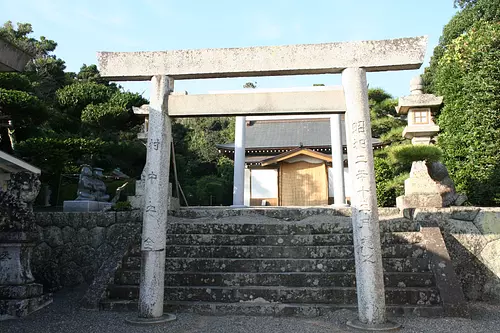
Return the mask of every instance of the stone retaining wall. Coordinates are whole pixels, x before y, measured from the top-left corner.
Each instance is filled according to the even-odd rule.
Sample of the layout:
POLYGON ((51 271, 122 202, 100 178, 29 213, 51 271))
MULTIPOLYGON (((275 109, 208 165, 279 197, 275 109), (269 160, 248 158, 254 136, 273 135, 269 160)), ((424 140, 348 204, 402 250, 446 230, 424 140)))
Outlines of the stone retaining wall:
MULTIPOLYGON (((92 282, 99 268, 117 247, 117 243, 132 243, 135 237, 140 237, 142 214, 138 211, 125 212, 85 213, 36 213, 36 221, 41 238, 34 249, 32 267, 33 272, 37 281, 43 283, 47 290, 56 290, 63 287, 92 282)), ((438 225, 442 232, 456 272, 468 300, 500 301, 500 208, 453 207, 451 208, 405 210, 404 214, 425 226, 431 224, 438 225)), ((287 219, 300 219, 306 216, 318 214, 350 215, 350 209, 335 210, 327 208, 293 209, 276 209, 259 209, 259 214, 287 219)), ((209 216, 216 218, 245 215, 250 211, 224 208, 199 207, 201 208, 183 208, 173 214, 180 217, 196 217, 209 216)), ((380 209, 380 215, 390 215, 397 214, 396 209, 380 209)))
POLYGON ((32 270, 36 280, 44 285, 47 291, 53 291, 65 287, 75 286, 82 283, 91 283, 94 279, 96 272, 108 256, 112 253, 118 242, 131 242, 134 237, 138 237, 141 225, 142 215, 140 211, 122 212, 69 213, 65 212, 35 213, 37 228, 41 237, 33 249, 32 270))
POLYGON ((435 223, 439 226, 443 235, 456 273, 461 283, 465 295, 468 300, 500 301, 500 208, 459 207, 437 209, 429 208, 410 210, 404 214, 412 215, 413 219, 423 225, 435 223))

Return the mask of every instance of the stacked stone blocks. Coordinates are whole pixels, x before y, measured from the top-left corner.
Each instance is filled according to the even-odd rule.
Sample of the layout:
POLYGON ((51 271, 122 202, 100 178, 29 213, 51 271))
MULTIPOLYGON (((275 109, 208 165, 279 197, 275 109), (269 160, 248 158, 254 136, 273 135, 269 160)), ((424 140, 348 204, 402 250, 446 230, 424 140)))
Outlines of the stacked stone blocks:
POLYGON ((113 248, 113 240, 119 236, 128 227, 133 226, 140 227, 143 214, 139 211, 127 211, 123 212, 93 212, 87 213, 81 212, 73 213, 63 212, 35 213, 36 222, 40 237, 33 251, 33 262, 32 267, 35 277, 51 290, 56 290, 64 287, 75 286, 79 284, 92 282, 99 267, 113 248))

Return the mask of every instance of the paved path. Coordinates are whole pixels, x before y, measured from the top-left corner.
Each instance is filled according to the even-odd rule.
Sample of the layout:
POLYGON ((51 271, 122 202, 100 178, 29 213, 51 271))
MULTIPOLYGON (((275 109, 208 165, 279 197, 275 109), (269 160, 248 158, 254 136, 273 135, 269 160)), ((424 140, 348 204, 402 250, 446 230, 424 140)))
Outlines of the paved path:
MULTIPOLYGON (((283 318, 265 317, 231 316, 204 316, 186 313, 177 314, 178 320, 161 326, 131 326, 124 323, 124 319, 134 313, 105 312, 80 310, 77 305, 77 301, 81 295, 81 290, 76 290, 57 293, 53 304, 23 319, 0 322, 0 333, 7 333, 21 332, 48 333, 68 332, 73 333, 142 333, 157 332, 180 333, 270 333, 331 333, 356 332, 344 326, 346 321, 357 316, 352 311, 340 310, 331 315, 317 318, 297 318, 287 317, 283 318)), ((471 305, 473 319, 440 318, 434 319, 414 317, 396 318, 405 327, 399 332, 410 333, 427 333, 431 332, 454 333, 489 333, 500 332, 500 305, 489 305, 482 303, 475 303, 471 305)))

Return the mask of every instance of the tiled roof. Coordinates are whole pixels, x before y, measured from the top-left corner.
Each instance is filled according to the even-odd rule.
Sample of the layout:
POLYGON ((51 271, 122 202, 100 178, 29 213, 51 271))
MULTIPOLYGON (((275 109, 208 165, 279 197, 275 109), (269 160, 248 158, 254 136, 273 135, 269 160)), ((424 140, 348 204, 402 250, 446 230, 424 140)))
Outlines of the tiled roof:
MULTIPOLYGON (((302 144, 305 147, 312 147, 331 146, 330 127, 330 123, 329 119, 310 119, 302 120, 257 121, 249 122, 246 128, 246 149, 259 148, 283 148, 298 147, 302 144)), ((346 139, 344 121, 342 121, 342 144, 346 147, 346 139)), ((234 149, 234 143, 217 145, 220 149, 234 149)), ((374 138, 373 143, 380 143, 380 140, 374 138)))

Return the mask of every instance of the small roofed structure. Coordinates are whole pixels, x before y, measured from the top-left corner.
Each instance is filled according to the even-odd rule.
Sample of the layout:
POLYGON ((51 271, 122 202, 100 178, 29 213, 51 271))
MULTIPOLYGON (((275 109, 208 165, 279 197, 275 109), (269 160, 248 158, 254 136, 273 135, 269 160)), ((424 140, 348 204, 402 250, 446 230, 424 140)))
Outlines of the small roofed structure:
POLYGON ((0 190, 7 190, 7 185, 10 179, 10 175, 14 173, 25 171, 40 175, 41 171, 40 169, 22 160, 4 152, 0 150, 0 190))
MULTIPOLYGON (((331 124, 330 119, 326 116, 274 116, 272 117, 247 117, 245 135, 246 146, 245 167, 245 205, 250 206, 268 205, 273 206, 315 206, 333 204, 334 185, 332 171, 332 157, 331 124)), ((341 133, 343 152, 342 151, 345 183, 345 194, 350 201, 350 185, 349 170, 347 162, 347 146, 344 120, 342 119, 341 133)), ((220 152, 230 158, 234 159, 234 143, 216 145, 220 152)), ((384 144, 377 139, 373 138, 373 149, 381 148, 384 144)))
POLYGON ((403 137, 412 140, 412 144, 431 144, 433 138, 439 131, 439 126, 434 123, 433 116, 443 103, 443 97, 423 93, 423 79, 419 76, 415 76, 410 82, 410 87, 411 95, 399 98, 398 106, 395 107, 398 114, 407 115, 408 124, 403 131, 403 137))

